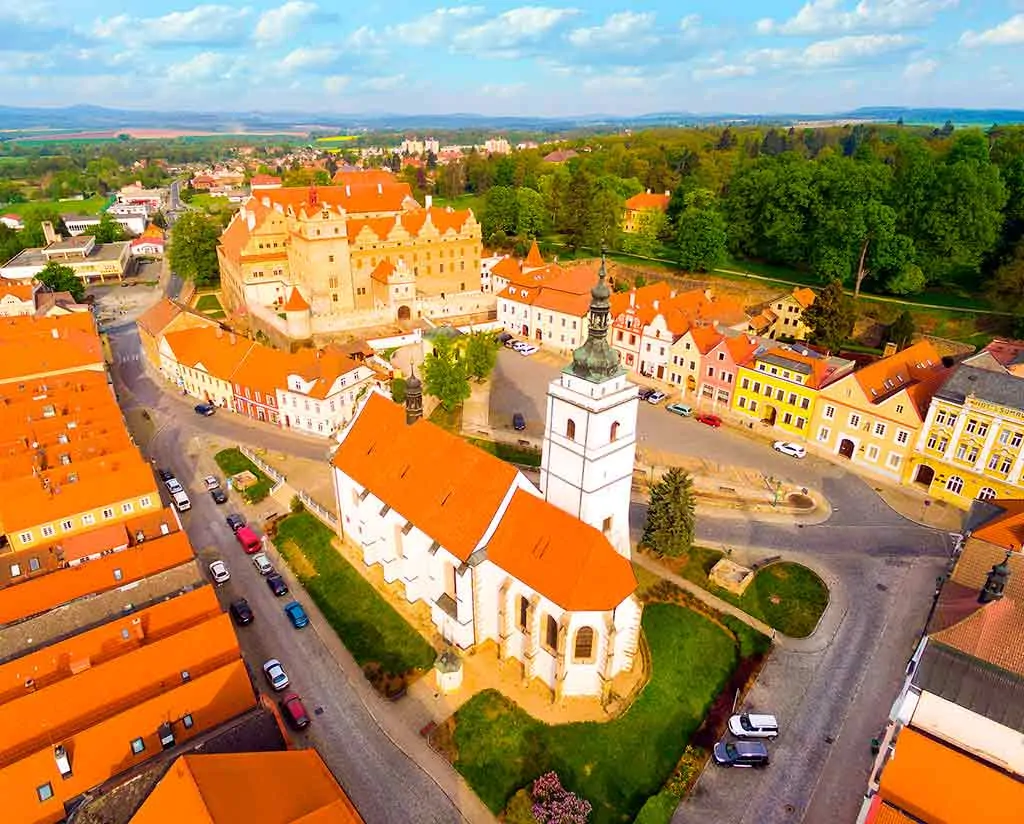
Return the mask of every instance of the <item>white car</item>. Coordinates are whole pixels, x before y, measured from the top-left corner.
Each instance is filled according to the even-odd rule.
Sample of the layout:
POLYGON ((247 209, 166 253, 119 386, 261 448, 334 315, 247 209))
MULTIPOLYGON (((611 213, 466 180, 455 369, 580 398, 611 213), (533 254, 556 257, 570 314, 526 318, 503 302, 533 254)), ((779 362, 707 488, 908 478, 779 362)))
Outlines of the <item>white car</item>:
POLYGON ((530 356, 539 351, 539 347, 531 345, 526 345, 518 350, 522 356, 530 356))
POLYGON ((264 674, 271 686, 276 691, 281 691, 289 686, 290 680, 283 667, 277 659, 270 659, 264 663, 263 668, 264 674))
POLYGON ((656 390, 646 398, 647 402, 653 405, 657 405, 667 397, 667 394, 659 390, 656 390))
POLYGON ((777 737, 779 732, 778 721, 774 715, 766 714, 743 713, 731 716, 728 723, 730 732, 735 736, 742 738, 764 738, 773 739, 777 737))
POLYGON ((214 581, 217 585, 222 584, 230 580, 230 574, 226 565, 222 560, 217 560, 210 563, 209 568, 214 581))
POLYGON ((253 564, 259 573, 264 576, 268 575, 274 572, 274 568, 270 562, 268 556, 263 552, 259 552, 253 556, 252 560, 253 564))
POLYGON ((174 495, 178 493, 183 492, 183 488, 179 481, 173 477, 165 481, 165 485, 170 495, 174 495))
POLYGON ((806 449, 801 445, 789 442, 777 441, 772 444, 772 448, 776 451, 795 458, 801 459, 806 456, 806 449))
POLYGON ((529 344, 525 342, 516 340, 510 343, 510 348, 518 352, 525 348, 529 346, 529 344))
POLYGON ((205 477, 204 480, 205 487, 207 491, 211 491, 220 487, 219 480, 214 476, 210 475, 205 477))

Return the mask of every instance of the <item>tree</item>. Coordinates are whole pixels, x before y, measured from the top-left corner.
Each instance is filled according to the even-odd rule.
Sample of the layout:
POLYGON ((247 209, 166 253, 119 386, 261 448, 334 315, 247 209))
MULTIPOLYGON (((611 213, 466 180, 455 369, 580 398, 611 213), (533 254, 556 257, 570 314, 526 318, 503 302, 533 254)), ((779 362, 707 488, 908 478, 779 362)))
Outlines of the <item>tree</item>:
POLYGON ((465 368, 467 375, 481 382, 489 376, 496 364, 499 345, 493 336, 485 332, 478 331, 469 335, 465 343, 465 368))
POLYGON ((166 230, 168 226, 166 217, 162 211, 156 211, 152 216, 151 220, 154 225, 161 229, 166 230))
POLYGON ((905 295, 918 294, 925 288, 927 281, 926 277, 920 267, 911 263, 906 263, 901 270, 890 277, 886 282, 885 287, 890 293, 898 295, 905 295))
POLYGON ((71 267, 61 265, 54 261, 49 261, 36 277, 42 284, 52 291, 57 292, 69 292, 77 303, 81 303, 85 296, 85 288, 83 282, 71 267))
POLYGON ((623 233, 621 245, 623 250, 632 254, 652 257, 659 251, 660 237, 664 232, 668 222, 666 214, 659 210, 652 209, 641 212, 634 233, 623 233))
POLYGON ((717 201, 713 194, 706 190, 695 190, 686 194, 684 200, 685 208, 678 218, 675 238, 679 262, 683 268, 696 271, 709 271, 720 264, 726 252, 727 236, 725 219, 717 207, 717 201))
POLYGON ((537 238, 546 233, 548 223, 548 215, 543 196, 532 188, 520 187, 515 190, 516 200, 516 229, 518 234, 530 238, 537 238))
POLYGON ((455 348, 449 338, 439 337, 434 344, 434 350, 425 359, 423 365, 423 388, 426 393, 438 399, 442 407, 447 411, 452 411, 471 395, 464 361, 456 358, 455 348))
POLYGON ((814 302, 802 312, 802 318, 812 332, 812 341, 825 346, 831 351, 837 351, 852 333, 856 319, 856 304, 844 293, 842 282, 835 278, 818 294, 814 302))
POLYGON ((170 249, 170 262, 172 270, 184 278, 193 281, 198 285, 205 285, 217 281, 219 277, 218 260, 216 250, 220 234, 220 227, 213 219, 198 211, 188 211, 179 218, 172 231, 170 249))
POLYGON ((0 261, 5 263, 11 259, 21 251, 25 246, 20 232, 0 223, 0 261))
POLYGON ((678 467, 671 467, 660 480, 651 487, 647 517, 641 543, 661 554, 675 556, 688 552, 693 545, 695 526, 695 498, 692 480, 686 472, 678 467))
POLYGON ((593 808, 589 801, 564 788, 556 772, 551 771, 540 776, 533 782, 530 795, 533 802, 531 810, 532 818, 538 824, 586 824, 593 808))
POLYGON ((913 337, 916 331, 916 326, 910 311, 905 309, 901 313, 893 323, 889 325, 886 331, 886 337, 887 341, 895 343, 898 349, 902 349, 912 343, 913 337))
POLYGON ((1019 317, 1024 313, 1024 240, 1017 243, 1011 256, 1003 262, 996 271, 988 289, 988 295, 992 303, 1004 310, 1012 312, 1019 317))
POLYGON ((481 228, 484 238, 489 238, 498 231, 504 232, 507 236, 516 234, 518 216, 518 200, 515 190, 506 186, 495 186, 487 193, 481 216, 481 228))
POLYGON ((125 233, 124 228, 107 213, 102 213, 99 224, 88 228, 82 233, 94 236, 97 243, 111 243, 125 240, 125 233))
POLYGON ((406 399, 407 389, 407 382, 405 378, 399 377, 393 377, 391 384, 391 392, 393 401, 398 404, 404 404, 406 399))

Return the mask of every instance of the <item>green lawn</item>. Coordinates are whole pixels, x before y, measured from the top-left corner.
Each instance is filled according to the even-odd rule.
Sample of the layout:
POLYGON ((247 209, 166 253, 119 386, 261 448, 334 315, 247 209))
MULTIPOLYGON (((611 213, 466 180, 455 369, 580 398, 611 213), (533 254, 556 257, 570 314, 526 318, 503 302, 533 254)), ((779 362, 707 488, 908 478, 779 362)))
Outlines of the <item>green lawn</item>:
POLYGON ((541 463, 541 452, 534 449, 524 448, 517 445, 469 437, 468 441, 475 446, 494 455, 507 462, 529 466, 539 467, 541 463))
POLYGON ((478 220, 480 219, 486 199, 484 196, 479 196, 471 194, 465 194, 452 198, 445 198, 434 196, 432 201, 433 205, 443 207, 451 206, 454 209, 464 209, 469 208, 473 210, 474 214, 478 220))
POLYGON ((208 293, 200 296, 197 301, 195 308, 201 312, 211 312, 222 311, 222 306, 216 294, 208 293))
POLYGON ((268 496, 274 484, 270 479, 237 448, 230 448, 221 451, 214 456, 216 463, 226 476, 231 476, 247 470, 253 473, 259 481, 244 491, 240 490, 240 494, 250 503, 254 504, 262 501, 268 496))
POLYGON ((621 717, 606 723, 584 723, 550 726, 535 720, 499 693, 489 690, 476 695, 455 714, 454 742, 458 752, 455 767, 494 813, 501 811, 511 796, 545 771, 556 770, 566 787, 593 803, 592 824, 631 823, 649 796, 656 794, 675 767, 689 739, 736 666, 739 655, 736 641, 718 625, 693 611, 671 604, 650 604, 644 609, 643 628, 651 651, 653 670, 650 680, 631 707, 621 717))
POLYGON ((188 205, 198 209, 202 209, 210 213, 221 212, 227 210, 233 210, 239 208, 240 204, 232 203, 225 197, 215 196, 207 193, 197 192, 193 196, 188 205))
POLYGON ((348 650, 361 666, 378 665, 385 674, 402 676, 432 667, 436 652, 332 545, 335 534, 308 512, 289 515, 278 523, 276 543, 288 563, 348 650))
POLYGON ((81 201, 70 200, 64 201, 32 201, 21 203, 12 203, 4 206, 2 211, 20 215, 38 210, 52 210, 62 214, 96 215, 100 213, 110 200, 107 196, 96 195, 81 201))

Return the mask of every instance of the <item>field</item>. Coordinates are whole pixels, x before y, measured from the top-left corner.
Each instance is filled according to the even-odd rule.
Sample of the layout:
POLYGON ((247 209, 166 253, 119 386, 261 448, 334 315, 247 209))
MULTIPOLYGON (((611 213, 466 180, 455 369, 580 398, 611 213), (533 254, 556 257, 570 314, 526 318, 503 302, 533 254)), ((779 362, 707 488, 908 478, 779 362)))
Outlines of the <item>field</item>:
POLYGON ((111 199, 106 196, 97 195, 84 200, 34 201, 8 204, 2 208, 2 212, 21 215, 39 210, 54 210, 61 214, 98 215, 111 199))

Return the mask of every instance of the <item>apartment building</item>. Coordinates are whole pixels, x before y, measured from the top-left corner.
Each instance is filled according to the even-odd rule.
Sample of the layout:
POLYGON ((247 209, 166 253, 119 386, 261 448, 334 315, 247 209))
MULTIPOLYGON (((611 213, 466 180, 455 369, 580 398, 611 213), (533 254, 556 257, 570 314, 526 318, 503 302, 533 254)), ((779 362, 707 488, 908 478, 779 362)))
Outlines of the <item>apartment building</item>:
POLYGON ((707 406, 713 412, 720 408, 729 409, 736 383, 736 377, 739 365, 745 363, 764 342, 741 333, 720 331, 712 326, 703 325, 690 327, 671 347, 668 374, 669 382, 681 388, 703 411, 707 406))
POLYGON ((220 407, 230 408, 233 404, 234 394, 231 378, 246 357, 257 344, 248 338, 226 332, 219 326, 212 325, 163 334, 158 350, 162 364, 173 365, 168 376, 175 384, 192 396, 220 407))
POLYGON ((796 286, 790 294, 782 295, 771 300, 757 315, 749 320, 748 333, 775 340, 796 341, 806 340, 810 331, 803 319, 803 311, 813 303, 816 296, 810 288, 796 286))
POLYGON ((930 342, 922 341, 844 376, 821 388, 814 409, 811 444, 820 451, 847 461, 869 472, 900 482, 935 392, 951 371, 930 342))
POLYGON ((507 332, 526 337, 566 355, 581 346, 586 337, 586 320, 590 303, 590 292, 597 280, 597 266, 594 262, 563 268, 555 264, 545 264, 540 267, 531 266, 508 272, 509 282, 497 296, 497 318, 507 332))
POLYGON ((622 230, 627 233, 635 233, 641 228, 647 215, 654 214, 664 214, 667 210, 671 195, 670 190, 663 193, 652 193, 649 189, 644 193, 636 194, 625 201, 622 230))

